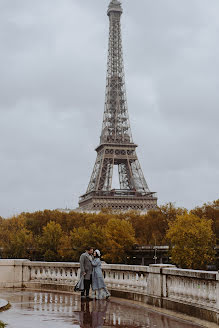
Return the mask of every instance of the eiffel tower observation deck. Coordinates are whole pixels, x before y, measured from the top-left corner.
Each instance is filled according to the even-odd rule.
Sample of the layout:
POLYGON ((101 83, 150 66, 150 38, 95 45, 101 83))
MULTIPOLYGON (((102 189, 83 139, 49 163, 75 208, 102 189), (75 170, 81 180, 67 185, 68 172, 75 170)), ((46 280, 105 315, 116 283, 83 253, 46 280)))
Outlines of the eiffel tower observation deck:
POLYGON ((96 148, 97 156, 94 167, 86 193, 80 197, 79 204, 79 210, 84 211, 98 211, 104 208, 108 208, 121 211, 134 210, 146 211, 157 207, 157 199, 155 193, 150 191, 140 166, 136 152, 137 145, 133 142, 130 126, 126 94, 122 47, 121 26, 120 20, 123 11, 121 4, 118 0, 112 0, 109 5, 107 13, 109 17, 109 42, 105 100, 105 105, 102 129, 99 146, 96 148), (113 170, 117 167, 120 189, 112 189, 113 170))

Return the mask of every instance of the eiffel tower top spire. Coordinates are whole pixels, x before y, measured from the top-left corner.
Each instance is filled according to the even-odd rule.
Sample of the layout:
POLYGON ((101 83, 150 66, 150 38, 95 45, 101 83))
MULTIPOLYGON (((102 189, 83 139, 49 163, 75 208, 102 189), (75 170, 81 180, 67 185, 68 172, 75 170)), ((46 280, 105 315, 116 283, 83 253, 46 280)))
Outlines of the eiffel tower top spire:
POLYGON ((120 2, 117 0, 112 0, 109 5, 107 13, 109 17, 110 26, 109 27, 109 41, 108 52, 107 73, 106 86, 105 105, 103 122, 102 131, 100 139, 100 143, 132 143, 132 138, 129 120, 125 86, 125 78, 123 60, 121 29, 120 18, 123 11, 120 2))
POLYGON ((108 8, 108 15, 109 15, 111 11, 115 11, 123 13, 121 12, 123 11, 121 6, 121 2, 117 0, 111 0, 111 1, 108 8))

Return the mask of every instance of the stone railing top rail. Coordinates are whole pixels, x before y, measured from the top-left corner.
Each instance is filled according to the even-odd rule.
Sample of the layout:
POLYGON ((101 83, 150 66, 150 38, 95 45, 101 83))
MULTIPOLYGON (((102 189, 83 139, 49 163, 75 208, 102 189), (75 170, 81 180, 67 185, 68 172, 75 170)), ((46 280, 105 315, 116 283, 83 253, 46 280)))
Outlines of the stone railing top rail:
POLYGON ((192 270, 187 269, 171 268, 163 268, 162 273, 167 275, 182 276, 182 277, 195 278, 207 280, 219 280, 219 275, 217 271, 210 271, 192 270))
MULTIPOLYGON (((68 267, 75 268, 79 268, 80 266, 81 265, 77 262, 49 262, 31 261, 27 261, 23 263, 24 266, 35 267, 41 267, 39 266, 48 267, 61 267, 65 268, 68 267)), ((135 271, 142 272, 148 272, 148 267, 146 266, 122 265, 124 264, 107 264, 103 262, 102 265, 102 269, 105 270, 125 271, 132 271, 137 272, 135 271)))
POLYGON ((71 267, 72 268, 79 268, 80 266, 80 264, 76 262, 53 262, 35 261, 27 261, 29 262, 24 262, 23 266, 34 267, 56 267, 61 268, 59 267, 67 268, 71 267))
MULTIPOLYGON (((107 264, 103 262, 102 267, 103 270, 122 271, 140 272, 151 273, 149 272, 158 273, 162 273, 167 275, 178 276, 200 279, 209 280, 219 280, 219 273, 216 271, 205 271, 197 270, 181 269, 177 268, 173 265, 165 264, 152 264, 149 266, 127 265, 123 264, 107 264)), ((50 262, 30 261, 24 260, 23 261, 22 265, 32 267, 40 267, 38 266, 47 267, 79 268, 80 264, 77 262, 50 262)), ((20 263, 22 260, 16 260, 20 263)), ((10 261, 12 260, 7 260, 10 261)))

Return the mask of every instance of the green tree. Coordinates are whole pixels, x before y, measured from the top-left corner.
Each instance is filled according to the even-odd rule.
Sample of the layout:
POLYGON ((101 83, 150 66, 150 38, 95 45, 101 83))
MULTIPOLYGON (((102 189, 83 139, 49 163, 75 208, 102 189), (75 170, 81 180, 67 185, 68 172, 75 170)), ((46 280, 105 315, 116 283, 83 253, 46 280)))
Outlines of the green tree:
POLYGON ((172 262, 183 268, 196 269, 205 269, 207 264, 210 264, 214 258, 214 254, 215 236, 212 230, 212 221, 204 218, 201 218, 190 213, 186 213, 183 215, 177 216, 176 220, 169 223, 169 229, 166 236, 170 241, 172 246, 171 250, 171 254, 172 262))

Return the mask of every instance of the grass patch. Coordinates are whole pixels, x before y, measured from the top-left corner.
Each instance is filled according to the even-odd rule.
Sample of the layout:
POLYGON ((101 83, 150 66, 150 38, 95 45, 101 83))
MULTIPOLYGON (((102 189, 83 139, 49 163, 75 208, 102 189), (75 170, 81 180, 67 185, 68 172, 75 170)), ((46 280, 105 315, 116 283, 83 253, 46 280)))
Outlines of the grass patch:
MULTIPOLYGON (((0 312, 2 312, 10 309, 11 308, 11 304, 9 302, 7 305, 1 308, 0 307, 0 312)), ((1 328, 1 325, 0 327, 1 328)))
MULTIPOLYGON (((11 304, 9 302, 7 305, 1 308, 0 307, 0 312, 6 311, 7 310, 11 308, 11 304)), ((7 324, 1 321, 0 322, 0 328, 4 328, 8 325, 7 324)))

